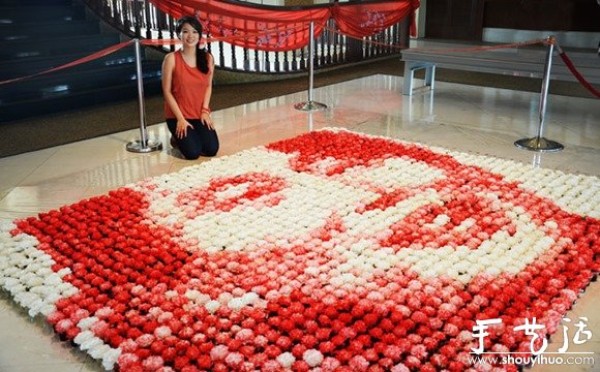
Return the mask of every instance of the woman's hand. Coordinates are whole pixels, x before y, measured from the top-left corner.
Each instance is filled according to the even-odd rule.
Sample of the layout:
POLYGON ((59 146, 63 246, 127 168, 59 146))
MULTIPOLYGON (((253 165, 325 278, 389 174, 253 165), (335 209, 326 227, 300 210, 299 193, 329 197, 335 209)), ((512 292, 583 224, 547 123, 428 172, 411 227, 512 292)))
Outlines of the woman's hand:
POLYGON ((193 127, 187 120, 183 119, 177 121, 176 134, 177 138, 181 139, 187 136, 187 128, 189 127, 193 128, 193 127))
POLYGON ((201 120, 203 124, 209 128, 209 129, 214 130, 213 122, 211 117, 210 112, 203 111, 201 115, 201 120))

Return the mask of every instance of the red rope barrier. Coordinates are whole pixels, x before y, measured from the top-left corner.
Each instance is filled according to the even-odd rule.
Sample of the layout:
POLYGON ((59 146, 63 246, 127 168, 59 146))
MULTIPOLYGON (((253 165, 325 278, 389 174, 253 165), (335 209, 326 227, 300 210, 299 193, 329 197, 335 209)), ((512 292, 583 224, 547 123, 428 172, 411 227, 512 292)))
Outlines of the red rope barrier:
POLYGON ((600 98, 600 91, 591 85, 581 74, 576 68, 571 60, 566 54, 563 50, 559 49, 559 55, 563 61, 570 71, 579 82, 582 85, 591 93, 598 98, 600 98))
POLYGON ((68 68, 100 58, 115 52, 120 49, 132 43, 132 39, 112 46, 99 51, 94 53, 90 55, 76 60, 63 65, 53 68, 29 75, 7 80, 3 81, 0 81, 0 85, 2 85, 14 82, 19 81, 53 72, 59 71, 68 68))
MULTIPOLYGON (((139 41, 141 44, 147 46, 163 46, 180 44, 182 40, 176 39, 144 39, 139 41)), ((201 40, 204 41, 204 39, 201 40)))

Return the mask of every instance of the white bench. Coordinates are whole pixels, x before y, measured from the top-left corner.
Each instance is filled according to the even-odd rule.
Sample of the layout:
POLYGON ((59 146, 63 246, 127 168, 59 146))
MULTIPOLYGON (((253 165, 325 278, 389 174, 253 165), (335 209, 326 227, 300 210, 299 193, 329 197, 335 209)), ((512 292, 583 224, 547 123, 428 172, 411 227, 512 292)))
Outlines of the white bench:
MULTIPOLYGON (((498 74, 523 77, 543 78, 544 69, 548 47, 543 45, 504 49, 478 50, 473 50, 482 45, 457 43, 428 41, 402 51, 401 58, 405 65, 404 70, 404 78, 403 95, 412 95, 414 88, 415 71, 425 70, 424 86, 434 90, 436 67, 449 69, 498 74)), ((600 57, 595 50, 578 50, 565 52, 577 69, 587 81, 594 85, 600 84, 600 57)), ((576 82, 577 80, 564 63, 555 48, 554 54, 552 59, 551 80, 571 81, 576 82)))

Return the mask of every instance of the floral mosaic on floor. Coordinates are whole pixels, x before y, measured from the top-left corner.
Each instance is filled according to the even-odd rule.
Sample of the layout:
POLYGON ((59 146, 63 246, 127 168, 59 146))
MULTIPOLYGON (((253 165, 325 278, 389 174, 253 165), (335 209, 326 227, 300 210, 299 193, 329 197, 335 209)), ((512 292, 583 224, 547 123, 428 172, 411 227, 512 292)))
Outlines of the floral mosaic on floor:
MULTIPOLYGON (((541 353, 546 346, 546 336, 559 330, 563 316, 600 269, 600 179, 540 169, 499 159, 458 153, 330 128, 245 151, 114 190, 115 191, 0 227, 0 286, 33 316, 43 315, 59 335, 100 361, 106 369, 129 371, 246 371, 358 371, 461 370, 486 367, 474 359, 480 352, 541 353)), ((498 370, 517 371, 518 365, 496 364, 498 370)))

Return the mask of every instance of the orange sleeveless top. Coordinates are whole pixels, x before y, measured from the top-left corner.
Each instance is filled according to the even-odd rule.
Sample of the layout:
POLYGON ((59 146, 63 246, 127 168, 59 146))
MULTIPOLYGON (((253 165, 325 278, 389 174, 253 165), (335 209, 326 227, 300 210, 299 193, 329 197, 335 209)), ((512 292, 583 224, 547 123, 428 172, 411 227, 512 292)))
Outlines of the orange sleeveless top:
MULTIPOLYGON (((201 116, 204 98, 209 85, 208 74, 204 74, 195 67, 190 67, 184 60, 180 50, 174 53, 175 61, 175 65, 172 78, 172 92, 184 117, 188 119, 199 119, 201 116)), ((165 100, 164 110, 166 119, 174 119, 175 116, 165 100)))

